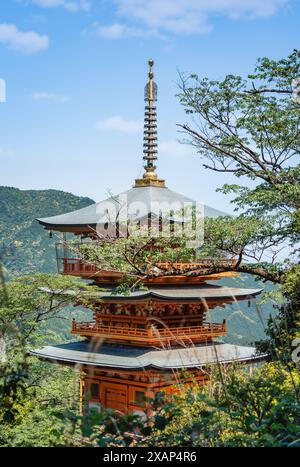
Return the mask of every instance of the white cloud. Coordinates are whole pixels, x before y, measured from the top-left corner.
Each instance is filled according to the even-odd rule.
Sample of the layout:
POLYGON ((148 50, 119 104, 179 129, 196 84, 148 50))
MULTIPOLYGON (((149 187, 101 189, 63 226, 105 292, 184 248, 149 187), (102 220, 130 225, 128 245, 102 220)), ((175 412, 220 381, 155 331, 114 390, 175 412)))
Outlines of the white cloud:
POLYGON ((199 34, 208 33, 212 28, 211 19, 217 15, 221 15, 231 19, 267 17, 276 13, 282 6, 287 4, 291 0, 174 0, 114 0, 117 16, 126 22, 109 25, 103 25, 98 28, 99 34, 105 37, 115 39, 124 37, 160 35, 166 32, 176 34, 199 34))
POLYGON ((159 154, 163 156, 172 157, 185 157, 190 156, 195 153, 190 145, 184 144, 176 140, 169 140, 167 141, 163 141, 158 144, 159 154))
POLYGON ((137 133, 141 131, 143 124, 142 120, 126 120, 121 116, 114 116, 101 120, 96 123, 96 128, 100 130, 110 130, 117 131, 125 133, 137 133))
POLYGON ((2 23, 0 26, 0 43, 7 45, 11 49, 27 54, 35 53, 47 48, 49 45, 49 39, 47 35, 41 35, 35 32, 31 31, 25 32, 21 31, 13 24, 8 24, 2 23))
POLYGON ((122 37, 138 37, 142 38, 156 36, 159 34, 154 30, 150 30, 128 26, 125 24, 115 23, 108 26, 98 26, 96 30, 96 34, 101 37, 109 39, 118 39, 122 37))
POLYGON ((68 95, 62 94, 63 95, 53 93, 45 92, 34 92, 32 95, 33 99, 36 100, 46 100, 54 102, 63 103, 67 102, 70 99, 68 95))
POLYGON ((91 2, 88 0, 31 0, 31 3, 33 3, 41 7, 48 8, 60 7, 59 6, 63 7, 67 10, 72 12, 85 11, 90 11, 91 7, 91 2))

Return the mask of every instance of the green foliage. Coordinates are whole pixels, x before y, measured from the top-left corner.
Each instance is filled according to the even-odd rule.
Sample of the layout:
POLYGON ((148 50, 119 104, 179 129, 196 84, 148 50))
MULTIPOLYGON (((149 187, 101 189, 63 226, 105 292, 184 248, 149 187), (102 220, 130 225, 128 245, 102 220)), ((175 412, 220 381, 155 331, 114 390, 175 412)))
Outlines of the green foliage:
POLYGON ((153 268, 158 263, 164 262, 175 263, 178 261, 191 261, 194 256, 194 250, 186 246, 186 238, 183 236, 179 238, 172 236, 153 239, 146 236, 139 235, 126 238, 100 239, 92 243, 83 243, 77 246, 69 245, 70 250, 74 250, 83 260, 89 263, 96 264, 103 269, 114 270, 129 273, 133 275, 147 275, 149 272, 149 268, 153 268))
POLYGON ((267 339, 259 345, 261 349, 270 353, 272 357, 284 361, 287 366, 293 365, 291 359, 293 339, 298 336, 299 322, 299 284, 300 186, 299 154, 300 150, 300 105, 298 95, 294 91, 300 75, 300 51, 294 50, 288 57, 278 60, 263 58, 258 60, 253 72, 245 79, 239 76, 229 75, 222 80, 201 79, 196 75, 182 77, 179 98, 187 114, 193 114, 193 125, 179 125, 188 137, 188 142, 192 144, 205 161, 204 167, 217 172, 232 174, 238 178, 239 184, 224 185, 220 190, 225 194, 233 194, 236 209, 244 212, 237 218, 212 221, 207 224, 206 236, 210 250, 231 251, 239 256, 240 265, 236 269, 242 272, 250 273, 281 284, 281 289, 275 292, 281 294, 278 317, 270 317, 267 329, 267 339), (276 255, 286 245, 294 249, 283 263, 278 263, 276 255), (244 179, 250 180, 246 187, 240 184, 244 179), (248 263, 241 263, 246 258, 248 263))
POLYGON ((209 386, 201 389, 194 387, 183 391, 160 410, 160 427, 154 420, 153 429, 149 437, 144 439, 142 443, 145 447, 151 445, 159 446, 191 446, 214 447, 247 446, 259 447, 292 446, 300 445, 300 435, 299 422, 300 412, 299 400, 295 391, 295 386, 299 389, 300 382, 298 372, 289 373, 282 366, 268 363, 250 373, 238 366, 225 369, 213 374, 209 386))
POLYGON ((41 333, 40 325, 57 315, 61 310, 86 293, 87 286, 80 281, 69 277, 54 276, 46 274, 39 274, 34 276, 27 276, 14 279, 4 284, 0 291, 0 336, 1 342, 0 381, 0 393, 4 396, 0 398, 0 421, 13 423, 18 420, 31 393, 32 381, 32 358, 28 353, 31 347, 41 344, 43 337, 41 333))
POLYGON ((295 264, 288 269, 285 273, 282 289, 283 299, 283 303, 277 305, 278 313, 274 316, 270 317, 266 331, 267 339, 262 340, 257 347, 263 352, 267 352, 271 354, 273 359, 279 360, 285 363, 289 368, 298 367, 297 362, 293 362, 291 358, 295 339, 300 338, 300 268, 299 264, 295 264))
POLYGON ((300 52, 295 50, 288 57, 277 61, 266 58, 259 59, 253 72, 245 79, 239 76, 229 75, 222 80, 201 79, 196 75, 182 77, 179 98, 187 114, 193 114, 193 119, 196 124, 192 128, 188 124, 180 125, 188 137, 188 141, 207 162, 204 167, 221 173, 233 173, 238 179, 247 178, 255 182, 250 186, 224 185, 222 192, 236 194, 235 202, 238 208, 247 209, 249 214, 259 216, 266 220, 271 215, 276 215, 280 235, 294 239, 299 237, 300 178, 299 161, 300 144, 299 115, 300 104, 293 94, 294 90, 294 81, 300 77, 300 52))
POLYGON ((242 215, 238 217, 221 217, 214 219, 206 219, 205 222, 203 253, 209 257, 215 258, 224 257, 230 257, 237 258, 236 263, 232 268, 238 271, 256 275, 261 277, 266 280, 270 280, 274 282, 281 282, 285 269, 284 264, 262 261, 264 254, 268 253, 268 249, 275 248, 281 242, 281 238, 278 238, 278 229, 276 225, 276 221, 270 216, 268 219, 260 218, 256 216, 246 216, 242 215), (242 260, 248 260, 247 264, 242 264, 242 260))
POLYGON ((124 290, 126 285, 140 285, 145 278, 172 275, 202 275, 231 270, 253 274, 274 282, 280 282, 284 271, 284 265, 268 263, 262 263, 261 259, 268 248, 277 246, 280 241, 274 219, 270 217, 267 221, 256 216, 241 216, 237 218, 229 216, 215 218, 205 218, 204 223, 204 243, 197 251, 189 247, 189 239, 185 236, 178 237, 174 236, 153 238, 145 236, 133 236, 126 238, 100 238, 92 242, 78 244, 70 242, 67 246, 72 256, 81 258, 83 262, 95 265, 100 269, 113 270, 123 273, 122 290, 124 290), (194 263, 198 258, 211 258, 210 265, 204 270, 188 264, 185 268, 178 268, 177 263, 194 263), (233 263, 226 264, 218 263, 218 259, 233 258, 233 263), (248 264, 241 265, 243 259, 248 259, 248 264))
POLYGON ((20 337, 25 342, 31 345, 38 339, 37 330, 39 323, 44 322, 54 317, 65 307, 72 304, 81 297, 84 297, 90 289, 84 282, 76 278, 65 276, 45 274, 38 274, 31 276, 25 276, 14 279, 8 282, 0 290, 0 332, 3 339, 7 339, 7 346, 9 346, 11 340, 14 344, 15 339, 20 337))
POLYGON ((22 395, 21 401, 15 401, 15 406, 16 410, 14 419, 8 421, 1 419, 0 432, 0 445, 5 446, 20 446, 25 447, 32 446, 36 447, 41 446, 61 446, 66 445, 67 434, 72 430, 71 425, 67 416, 65 416, 65 425, 63 425, 62 419, 62 415, 70 412, 74 413, 78 412, 79 404, 78 397, 79 377, 78 373, 68 368, 55 365, 31 359, 30 366, 27 377, 27 383, 22 395))

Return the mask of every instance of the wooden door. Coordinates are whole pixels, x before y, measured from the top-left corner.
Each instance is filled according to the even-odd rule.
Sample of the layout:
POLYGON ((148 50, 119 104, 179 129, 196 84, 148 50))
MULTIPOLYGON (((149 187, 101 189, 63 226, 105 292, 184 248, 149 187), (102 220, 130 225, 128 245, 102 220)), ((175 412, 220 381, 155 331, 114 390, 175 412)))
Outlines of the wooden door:
POLYGON ((116 410, 126 413, 127 411, 127 407, 128 393, 126 385, 118 384, 107 382, 103 382, 101 385, 101 401, 104 407, 110 408, 116 410))

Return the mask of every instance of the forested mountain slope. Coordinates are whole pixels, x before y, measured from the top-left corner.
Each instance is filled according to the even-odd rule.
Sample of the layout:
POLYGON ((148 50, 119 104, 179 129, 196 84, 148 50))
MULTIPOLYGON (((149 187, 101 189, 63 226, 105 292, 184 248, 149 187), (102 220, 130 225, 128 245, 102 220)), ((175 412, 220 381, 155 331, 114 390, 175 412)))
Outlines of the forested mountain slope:
POLYGON ((39 217, 45 217, 55 215, 82 208, 94 202, 91 198, 81 197, 63 191, 55 190, 20 190, 16 188, 2 186, 0 189, 0 249, 4 264, 10 277, 13 274, 25 274, 37 272, 56 272, 55 248, 55 239, 50 239, 49 234, 35 219, 39 217))

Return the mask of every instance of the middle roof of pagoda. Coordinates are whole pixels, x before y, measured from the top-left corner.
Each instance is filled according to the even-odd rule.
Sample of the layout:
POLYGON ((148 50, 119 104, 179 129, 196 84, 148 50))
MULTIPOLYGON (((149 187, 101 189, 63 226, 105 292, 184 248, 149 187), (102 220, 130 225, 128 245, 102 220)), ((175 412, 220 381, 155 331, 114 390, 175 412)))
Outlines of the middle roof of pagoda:
MULTIPOLYGON (((195 205, 196 201, 188 197, 177 192, 173 191, 166 187, 141 186, 139 187, 134 187, 117 195, 108 197, 104 200, 81 209, 55 216, 37 219, 40 224, 51 230, 74 231, 74 229, 87 231, 102 223, 107 222, 105 214, 106 210, 109 209, 109 219, 111 223, 114 223, 123 211, 127 211, 126 220, 142 220, 150 214, 157 215, 158 207, 163 217, 170 215, 170 209, 177 211, 186 205, 195 205)), ((214 218, 227 214, 204 204, 203 217, 214 218)))
POLYGON ((173 299, 180 300, 196 300, 231 299, 231 298, 239 300, 244 299, 249 299, 261 293, 262 289, 251 289, 231 287, 207 284, 206 283, 202 285, 166 286, 151 286, 147 289, 138 289, 131 292, 130 295, 126 294, 118 293, 116 289, 108 289, 100 291, 101 299, 104 301, 121 300, 128 301, 135 300, 156 299, 169 300, 173 299))
MULTIPOLYGON (((181 285, 177 286, 171 285, 168 286, 164 285, 155 286, 151 285, 146 289, 137 289, 130 292, 130 294, 118 292, 118 288, 112 287, 100 288, 97 291, 97 295, 102 302, 125 301, 127 302, 139 300, 143 301, 151 299, 158 300, 173 300, 171 299, 186 301, 203 301, 216 299, 221 301, 229 299, 236 300, 250 299, 261 293, 262 289, 230 287, 221 285, 214 285, 205 283, 200 285, 181 285)), ((71 295, 76 294, 72 290, 63 292, 59 291, 55 291, 45 288, 41 289, 48 293, 60 295, 66 294, 71 295)), ((92 299, 95 299, 94 294, 92 299)))

